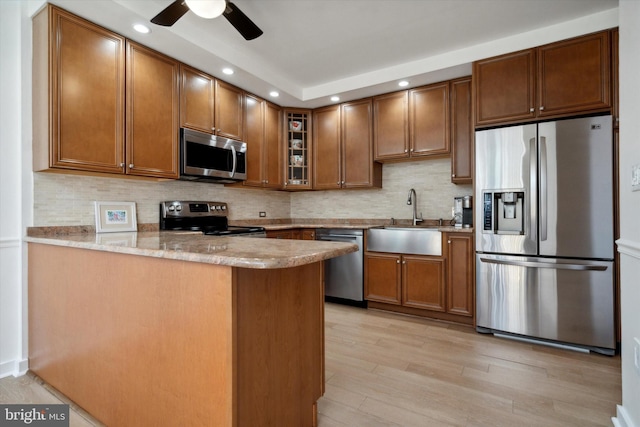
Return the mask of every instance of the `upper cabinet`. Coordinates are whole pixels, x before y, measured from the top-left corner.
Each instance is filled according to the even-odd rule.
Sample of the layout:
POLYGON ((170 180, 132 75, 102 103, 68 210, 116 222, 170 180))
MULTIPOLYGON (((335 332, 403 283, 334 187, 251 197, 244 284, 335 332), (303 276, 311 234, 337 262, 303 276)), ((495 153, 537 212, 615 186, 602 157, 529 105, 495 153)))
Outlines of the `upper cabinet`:
POLYGON ((240 89, 217 79, 203 72, 182 64, 180 70, 181 93, 180 98, 180 118, 181 126, 212 134, 223 136, 231 139, 244 141, 244 92, 240 89))
POLYGON ((120 36, 50 5, 33 18, 33 170, 66 169, 123 174, 125 170, 124 128, 125 94, 125 39, 120 36))
POLYGON ((312 140, 311 138, 312 114, 310 110, 293 109, 286 109, 284 113, 285 138, 286 142, 285 158, 286 170, 285 175, 284 188, 288 190, 308 190, 312 189, 312 140))
POLYGON ((282 113, 280 108, 254 95, 246 94, 245 99, 244 135, 247 146, 247 178, 243 185, 270 188, 281 188, 283 184, 281 163, 281 131, 282 113))
POLYGON ((242 141, 244 140, 243 130, 244 104, 244 94, 242 90, 220 80, 216 80, 215 97, 215 134, 229 138, 242 141))
POLYGON ((315 110, 313 116, 314 178, 313 189, 359 188, 382 187, 382 165, 373 161, 372 99, 366 99, 315 110))
POLYGON ((449 82, 444 82, 404 91, 379 96, 374 98, 374 143, 375 161, 385 161, 402 160, 415 157, 441 155, 446 155, 450 153, 449 118, 449 82))
POLYGON ((487 126, 547 118, 555 118, 584 113, 605 112, 611 109, 610 44, 609 30, 551 44, 536 48, 478 61, 473 64, 473 80, 475 101, 476 127, 487 126))
POLYGON ((126 137, 127 173, 134 175, 162 177, 167 178, 178 178, 179 174, 178 158, 179 146, 179 104, 178 100, 179 86, 179 62, 133 42, 127 42, 127 62, 126 137))
POLYGON ((214 111, 215 89, 215 79, 207 74, 181 63, 180 70, 180 107, 181 127, 188 128, 208 133, 215 133, 214 111))
POLYGON ((474 136, 471 93, 471 77, 465 77, 450 82, 451 122, 451 132, 450 136, 451 142, 451 181, 456 184, 468 184, 472 183, 474 157, 474 136))
POLYGON ((159 178, 178 178, 178 63, 172 59, 136 44, 127 42, 120 36, 48 4, 33 20, 34 39, 33 56, 33 150, 33 164, 36 171, 52 169, 132 175, 159 178))

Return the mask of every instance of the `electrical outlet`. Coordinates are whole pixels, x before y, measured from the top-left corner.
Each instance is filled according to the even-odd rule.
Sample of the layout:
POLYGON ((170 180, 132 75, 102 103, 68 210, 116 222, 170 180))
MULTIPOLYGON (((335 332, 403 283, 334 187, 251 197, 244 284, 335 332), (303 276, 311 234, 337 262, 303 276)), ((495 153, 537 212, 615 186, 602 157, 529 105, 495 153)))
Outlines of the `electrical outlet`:
POLYGON ((631 181, 632 191, 640 191, 640 164, 635 164, 637 165, 632 165, 631 181))
POLYGON ((266 212, 262 211, 259 212, 259 217, 266 217, 266 212))
POLYGON ((639 377, 640 375, 640 339, 636 338, 634 338, 634 362, 636 373, 639 377))

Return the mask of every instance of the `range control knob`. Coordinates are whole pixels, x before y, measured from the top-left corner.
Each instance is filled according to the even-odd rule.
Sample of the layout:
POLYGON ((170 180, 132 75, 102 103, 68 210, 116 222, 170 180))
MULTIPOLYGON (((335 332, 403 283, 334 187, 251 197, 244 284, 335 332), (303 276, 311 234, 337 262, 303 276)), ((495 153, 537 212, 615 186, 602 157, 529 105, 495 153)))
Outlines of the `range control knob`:
POLYGON ((173 212, 175 209, 174 205, 171 205, 168 207, 168 211, 173 212))
POLYGON ((176 205, 175 210, 176 208, 177 213, 178 212, 182 211, 182 205, 176 205))

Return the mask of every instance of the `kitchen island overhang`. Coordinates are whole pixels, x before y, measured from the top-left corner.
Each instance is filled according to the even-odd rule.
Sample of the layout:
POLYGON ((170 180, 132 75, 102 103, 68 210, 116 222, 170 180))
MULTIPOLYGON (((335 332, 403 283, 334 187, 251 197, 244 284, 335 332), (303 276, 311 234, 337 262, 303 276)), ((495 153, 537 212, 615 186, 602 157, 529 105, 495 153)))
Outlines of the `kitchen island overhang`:
POLYGON ((317 402, 324 390, 324 351, 323 260, 356 250, 355 245, 332 242, 308 242, 235 237, 227 238, 161 233, 138 233, 130 245, 98 242, 105 239, 92 234, 29 238, 29 369, 107 425, 180 425, 253 426, 257 425, 312 426, 317 422, 317 402))

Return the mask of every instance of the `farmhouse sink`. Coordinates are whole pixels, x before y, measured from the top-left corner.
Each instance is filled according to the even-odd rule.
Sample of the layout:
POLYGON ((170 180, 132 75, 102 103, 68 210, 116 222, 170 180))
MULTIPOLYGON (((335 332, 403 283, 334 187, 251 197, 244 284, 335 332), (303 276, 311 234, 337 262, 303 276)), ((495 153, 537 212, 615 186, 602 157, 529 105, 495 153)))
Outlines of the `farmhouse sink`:
POLYGON ((372 252, 380 252, 423 255, 442 256, 442 233, 436 229, 416 226, 385 226, 378 228, 372 228, 367 231, 367 251, 372 252))

